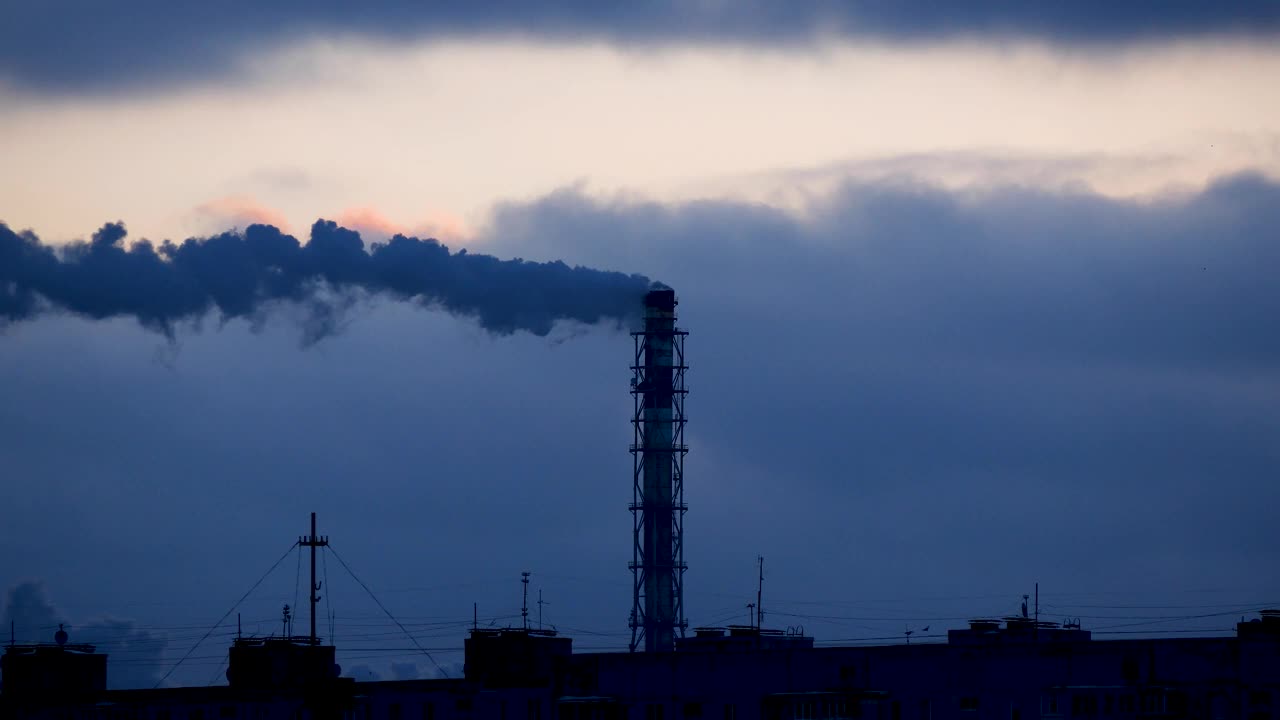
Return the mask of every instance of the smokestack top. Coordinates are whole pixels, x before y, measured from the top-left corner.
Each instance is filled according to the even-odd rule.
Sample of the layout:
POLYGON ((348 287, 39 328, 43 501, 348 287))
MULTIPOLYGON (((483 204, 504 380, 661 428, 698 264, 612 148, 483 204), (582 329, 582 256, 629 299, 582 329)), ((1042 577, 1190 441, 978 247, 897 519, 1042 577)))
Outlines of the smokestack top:
POLYGON ((674 311, 675 307, 677 303, 674 290, 667 287, 655 287, 646 294, 644 300, 645 307, 650 308, 669 311, 674 311))

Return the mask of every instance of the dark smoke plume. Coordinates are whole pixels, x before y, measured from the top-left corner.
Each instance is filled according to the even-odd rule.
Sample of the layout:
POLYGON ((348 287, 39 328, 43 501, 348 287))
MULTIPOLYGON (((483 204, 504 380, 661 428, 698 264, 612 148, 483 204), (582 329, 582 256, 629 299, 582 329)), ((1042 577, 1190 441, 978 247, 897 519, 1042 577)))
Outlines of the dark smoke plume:
POLYGON ((90 318, 132 317, 145 327, 173 337, 176 322, 197 322, 215 308, 225 320, 242 318, 259 321, 272 302, 291 302, 305 306, 310 314, 306 336, 311 342, 333 332, 342 308, 362 292, 413 301, 475 319, 481 326, 497 335, 525 331, 541 336, 548 334, 558 319, 583 323, 624 322, 635 314, 651 282, 643 276, 569 266, 560 261, 544 263, 499 259, 462 250, 454 253, 435 240, 397 236, 366 249, 358 233, 321 219, 313 225, 307 245, 269 225, 253 224, 244 231, 154 245, 145 239, 124 247, 125 226, 108 222, 87 241, 54 250, 29 231, 18 233, 0 222, 0 323, 30 320, 44 312, 61 310, 90 318))

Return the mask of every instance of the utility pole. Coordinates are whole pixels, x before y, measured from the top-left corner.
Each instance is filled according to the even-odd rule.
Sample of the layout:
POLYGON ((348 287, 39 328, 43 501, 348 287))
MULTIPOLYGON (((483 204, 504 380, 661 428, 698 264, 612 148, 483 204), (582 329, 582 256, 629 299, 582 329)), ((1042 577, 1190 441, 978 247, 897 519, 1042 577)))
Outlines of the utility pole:
POLYGON ((538 607, 538 629, 541 630, 543 626, 542 617, 542 610, 544 605, 550 603, 545 603, 542 598, 542 590, 539 588, 538 595, 538 599, 536 603, 538 607))
POLYGON ((309 536, 300 537, 298 543, 300 547, 310 547, 310 635, 309 639, 312 646, 318 644, 316 632, 316 608, 320 597, 318 593, 320 586, 316 581, 316 548, 329 545, 327 537, 318 536, 316 532, 316 513, 311 512, 311 531, 309 536))

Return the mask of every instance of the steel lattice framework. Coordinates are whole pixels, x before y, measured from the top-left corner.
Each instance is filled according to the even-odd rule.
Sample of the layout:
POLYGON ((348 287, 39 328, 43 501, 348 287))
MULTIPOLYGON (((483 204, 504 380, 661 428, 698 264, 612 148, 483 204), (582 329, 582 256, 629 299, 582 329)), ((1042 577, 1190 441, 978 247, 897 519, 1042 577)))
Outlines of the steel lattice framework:
POLYGON ((685 446, 685 364, 684 341, 687 333, 675 327, 675 295, 671 289, 652 290, 645 298, 644 330, 632 333, 635 349, 632 381, 634 438, 630 449, 633 456, 633 559, 630 565, 634 580, 630 626, 632 630, 631 651, 638 650, 642 642, 646 652, 673 651, 677 632, 682 637, 687 626, 683 605, 683 516, 687 509, 683 499, 683 473, 685 446))

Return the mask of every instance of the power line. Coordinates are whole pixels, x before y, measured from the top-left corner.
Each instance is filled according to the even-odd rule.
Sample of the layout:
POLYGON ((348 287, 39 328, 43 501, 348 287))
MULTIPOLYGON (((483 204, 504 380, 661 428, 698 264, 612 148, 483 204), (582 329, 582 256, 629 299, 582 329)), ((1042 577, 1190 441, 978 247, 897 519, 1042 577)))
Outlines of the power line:
POLYGON ((421 646, 413 636, 385 607, 365 583, 358 578, 348 565, 335 550, 332 545, 328 545, 328 550, 333 553, 335 557, 352 578, 365 590, 377 605, 404 633, 422 653, 428 657, 439 672, 447 678, 448 674, 427 650, 421 646))
POLYGON ((1153 619, 1147 619, 1137 622, 1125 623, 1103 626, 1096 628, 1096 630, 1106 630, 1114 628, 1130 627, 1163 623, 1168 622, 1202 619, 1237 615, 1242 612, 1247 612, 1256 611, 1252 608, 1221 612, 1195 615, 1179 616, 1164 616, 1153 619))
MULTIPOLYGON (((330 596, 332 592, 326 592, 325 599, 325 606, 328 619, 328 635, 330 644, 336 644, 335 638, 334 621, 334 613, 330 596)), ((323 583, 327 586, 329 582, 327 575, 327 555, 322 552, 321 557, 323 569, 323 583)))
POLYGON ((293 602, 291 606, 295 611, 298 606, 298 599, 300 584, 300 568, 302 553, 300 549, 296 556, 295 573, 295 586, 293 602))
POLYGON ((785 612, 773 610, 772 614, 805 619, 840 621, 885 622, 918 621, 963 621, 971 619, 974 615, 945 617, 933 616, 911 617, 900 616, 896 617, 871 617, 815 615, 785 612))
POLYGON ((224 614, 204 635, 201 639, 194 644, 181 659, 176 662, 160 679, 152 689, 160 687, 175 670, 194 652, 196 648, 216 630, 222 623, 286 558, 297 545, 296 541, 224 614))
MULTIPOLYGON (((1219 603, 1207 605, 1154 605, 1150 606, 1136 605, 1052 605, 1046 604, 1041 607, 1049 608, 1072 609, 1076 608, 1093 609, 1137 609, 1158 610, 1205 609, 1235 607, 1238 608, 1246 603, 1219 603)), ((1250 610, 1256 612, 1255 608, 1280 605, 1279 601, 1267 601, 1266 602, 1250 603, 1250 610)))

